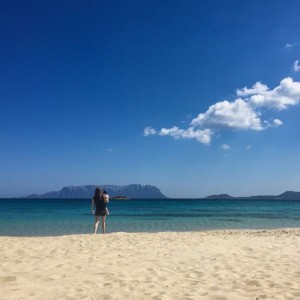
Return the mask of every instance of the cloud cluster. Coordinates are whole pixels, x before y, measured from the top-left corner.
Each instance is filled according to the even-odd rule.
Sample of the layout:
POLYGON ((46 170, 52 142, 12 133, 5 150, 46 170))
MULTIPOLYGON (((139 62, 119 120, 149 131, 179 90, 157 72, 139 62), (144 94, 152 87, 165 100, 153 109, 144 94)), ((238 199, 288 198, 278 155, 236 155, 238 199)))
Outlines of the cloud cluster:
POLYGON ((294 82, 292 78, 288 77, 281 81, 279 86, 271 90, 265 85, 261 84, 260 82, 256 83, 253 87, 249 89, 246 87, 240 90, 237 90, 237 96, 250 97, 245 99, 254 109, 259 107, 263 107, 280 110, 285 109, 289 106, 298 104, 300 101, 300 82, 294 82))
POLYGON ((277 127, 283 124, 280 119, 266 120, 262 120, 262 111, 271 109, 278 111, 286 109, 290 106, 297 105, 300 101, 300 82, 295 82, 292 78, 288 77, 281 81, 279 85, 271 90, 265 85, 260 82, 255 83, 251 88, 245 87, 236 91, 237 98, 232 101, 224 100, 211 105, 206 112, 198 114, 198 116, 191 121, 189 128, 183 129, 175 126, 171 128, 163 128, 157 131, 151 127, 144 128, 144 136, 152 135, 170 136, 176 139, 195 139, 201 143, 205 144, 209 144, 215 131, 226 130, 251 130, 260 131, 272 127, 277 127))
POLYGON ((214 129, 248 129, 259 130, 263 129, 263 126, 257 112, 255 112, 249 104, 249 103, 240 98, 230 102, 226 100, 217 103, 209 107, 209 109, 204 113, 199 114, 197 117, 192 120, 191 125, 214 129))

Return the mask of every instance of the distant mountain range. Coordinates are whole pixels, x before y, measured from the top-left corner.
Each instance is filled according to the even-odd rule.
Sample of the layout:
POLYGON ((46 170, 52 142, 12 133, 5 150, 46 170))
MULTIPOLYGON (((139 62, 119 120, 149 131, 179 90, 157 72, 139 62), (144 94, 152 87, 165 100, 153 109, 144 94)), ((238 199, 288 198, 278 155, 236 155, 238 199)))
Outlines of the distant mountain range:
MULTIPOLYGON (((167 198, 156 186, 135 184, 131 184, 123 186, 117 185, 95 185, 73 186, 67 186, 58 191, 53 191, 38 195, 39 194, 33 194, 27 197, 30 198, 91 198, 94 194, 95 188, 98 186, 108 191, 110 197, 130 198, 132 199, 137 198, 160 199, 167 198)), ((216 194, 208 196, 201 199, 251 199, 256 200, 254 199, 286 200, 300 200, 300 192, 287 191, 279 195, 261 195, 245 197, 234 197, 227 194, 216 194)))
POLYGON ((67 186, 58 191, 53 191, 38 195, 39 194, 33 194, 28 196, 28 198, 91 198, 94 194, 95 188, 98 186, 105 190, 109 193, 110 197, 123 196, 130 198, 167 198, 157 187, 150 185, 131 184, 123 186, 115 185, 95 185, 73 186, 67 186))
POLYGON ((207 196, 205 199, 251 199, 256 200, 254 199, 259 199, 282 200, 300 200, 300 192, 288 191, 285 192, 279 195, 261 195, 245 197, 234 197, 227 194, 219 194, 207 196))

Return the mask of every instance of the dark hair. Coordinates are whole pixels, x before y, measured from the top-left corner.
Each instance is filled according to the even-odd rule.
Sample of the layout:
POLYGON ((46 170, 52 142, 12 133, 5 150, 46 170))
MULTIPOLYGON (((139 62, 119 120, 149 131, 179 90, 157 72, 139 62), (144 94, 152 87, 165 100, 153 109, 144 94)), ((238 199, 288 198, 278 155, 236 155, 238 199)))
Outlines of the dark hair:
POLYGON ((103 190, 103 194, 107 194, 109 193, 105 190, 103 190))
POLYGON ((100 199, 101 197, 102 191, 98 186, 95 190, 94 197, 94 199, 100 199))

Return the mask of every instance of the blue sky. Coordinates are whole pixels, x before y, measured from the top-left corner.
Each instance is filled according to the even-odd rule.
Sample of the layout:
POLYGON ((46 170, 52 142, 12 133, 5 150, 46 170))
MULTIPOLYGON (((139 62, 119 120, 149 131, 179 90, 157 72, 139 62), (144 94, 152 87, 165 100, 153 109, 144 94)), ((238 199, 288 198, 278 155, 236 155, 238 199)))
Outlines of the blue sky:
POLYGON ((299 137, 300 119, 300 10, 299 1, 217 1, 0 1, 0 197, 18 196, 57 190, 66 185, 139 183, 156 185, 169 197, 200 197, 215 193, 228 193, 232 195, 277 194, 287 190, 300 191, 300 141, 299 137))

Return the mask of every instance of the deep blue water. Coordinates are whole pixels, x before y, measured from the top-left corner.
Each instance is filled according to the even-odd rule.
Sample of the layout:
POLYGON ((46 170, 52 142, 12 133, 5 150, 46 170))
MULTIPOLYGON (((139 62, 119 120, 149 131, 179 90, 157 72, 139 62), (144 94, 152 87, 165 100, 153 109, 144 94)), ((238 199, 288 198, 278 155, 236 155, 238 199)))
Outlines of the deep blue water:
MULTIPOLYGON (((107 232, 117 232, 121 231, 130 232, 184 231, 194 231, 212 229, 262 229, 273 228, 300 227, 300 201, 256 200, 210 200, 178 199, 159 199, 145 200, 110 201, 109 206, 110 214, 107 218, 107 232)), ((0 235, 17 236, 39 236, 73 234, 92 233, 94 217, 90 212, 90 199, 0 199, 0 235)))

